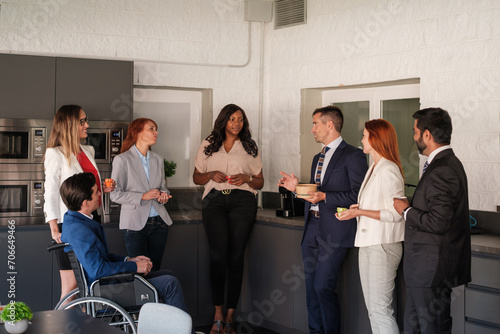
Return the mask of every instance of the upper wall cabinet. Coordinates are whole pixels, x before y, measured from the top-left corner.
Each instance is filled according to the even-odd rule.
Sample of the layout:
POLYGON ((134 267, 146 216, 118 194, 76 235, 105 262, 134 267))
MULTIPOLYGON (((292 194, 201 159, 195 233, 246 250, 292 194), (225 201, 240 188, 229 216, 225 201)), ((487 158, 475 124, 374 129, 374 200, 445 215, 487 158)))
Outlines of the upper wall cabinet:
POLYGON ((56 104, 57 108, 66 104, 76 104, 82 106, 90 120, 132 121, 132 92, 133 70, 133 62, 104 60, 69 58, 56 58, 56 104))
POLYGON ((29 118, 52 119, 55 111, 55 57, 45 57, 18 55, 0 54, 0 117, 5 118, 29 118))

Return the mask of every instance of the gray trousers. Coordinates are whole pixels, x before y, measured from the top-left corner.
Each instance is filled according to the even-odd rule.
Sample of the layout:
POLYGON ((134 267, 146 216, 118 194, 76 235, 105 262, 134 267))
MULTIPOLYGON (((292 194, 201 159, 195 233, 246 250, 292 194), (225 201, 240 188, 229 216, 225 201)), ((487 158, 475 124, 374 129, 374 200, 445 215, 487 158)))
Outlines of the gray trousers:
POLYGON ((399 334, 399 329, 394 316, 394 311, 392 305, 396 274, 402 255, 402 242, 395 242, 397 243, 382 244, 359 248, 359 268, 361 284, 365 302, 367 309, 373 334, 399 334))

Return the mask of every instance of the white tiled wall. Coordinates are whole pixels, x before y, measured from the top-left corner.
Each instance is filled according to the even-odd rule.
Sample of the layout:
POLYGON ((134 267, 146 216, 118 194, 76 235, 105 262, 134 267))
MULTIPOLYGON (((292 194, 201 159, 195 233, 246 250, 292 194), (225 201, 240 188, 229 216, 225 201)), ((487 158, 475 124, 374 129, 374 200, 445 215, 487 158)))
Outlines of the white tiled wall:
POLYGON ((212 88, 214 93, 214 115, 227 103, 237 103, 247 111, 255 137, 258 137, 259 103, 263 105, 262 149, 266 182, 265 190, 275 190, 279 170, 298 171, 300 158, 299 139, 300 89, 369 83, 417 77, 421 79, 421 107, 440 106, 450 111, 454 124, 452 145, 464 164, 469 178, 471 208, 492 211, 500 201, 500 0, 308 0, 307 24, 274 31, 273 23, 265 24, 244 22, 244 0, 0 0, 0 52, 43 54, 131 60, 137 61, 135 68, 135 83, 145 85, 212 88), (261 38, 264 34, 263 81, 260 80, 261 38), (249 63, 248 33, 251 28, 251 55, 249 63), (259 100, 260 87, 264 98, 259 100), (198 65, 182 65, 178 63, 193 63, 198 65))

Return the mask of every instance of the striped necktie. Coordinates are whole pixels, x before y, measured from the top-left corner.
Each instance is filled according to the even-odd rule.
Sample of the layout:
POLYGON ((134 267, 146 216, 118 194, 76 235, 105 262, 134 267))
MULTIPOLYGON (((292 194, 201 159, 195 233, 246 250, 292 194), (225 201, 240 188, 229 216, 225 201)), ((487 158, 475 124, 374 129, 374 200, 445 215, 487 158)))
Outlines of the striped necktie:
POLYGON ((329 147, 325 146, 320 153, 318 162, 318 166, 317 168, 315 181, 318 186, 320 186, 321 182, 321 174, 323 166, 325 155, 325 154, 329 149, 329 147))
POLYGON ((429 165, 428 161, 427 160, 424 164, 422 174, 425 173, 425 172, 429 165))

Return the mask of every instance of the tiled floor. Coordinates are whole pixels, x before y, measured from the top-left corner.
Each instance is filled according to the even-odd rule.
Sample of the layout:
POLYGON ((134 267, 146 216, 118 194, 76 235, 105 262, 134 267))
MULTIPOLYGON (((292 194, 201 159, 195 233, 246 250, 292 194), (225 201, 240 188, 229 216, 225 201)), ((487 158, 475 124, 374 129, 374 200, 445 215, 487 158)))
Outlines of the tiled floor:
MULTIPOLYGON (((244 331, 237 331, 237 334, 241 332, 247 334, 279 334, 279 333, 262 328, 258 327, 254 327, 250 328, 246 327, 244 331), (254 331, 252 333, 251 329, 252 330, 254 331)), ((199 331, 203 333, 208 334, 210 333, 211 326, 209 325, 210 326, 197 327, 196 326, 195 331, 199 331)), ((238 324, 236 324, 236 329, 238 329, 238 324)))

